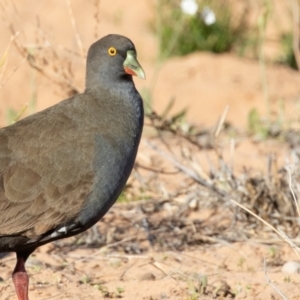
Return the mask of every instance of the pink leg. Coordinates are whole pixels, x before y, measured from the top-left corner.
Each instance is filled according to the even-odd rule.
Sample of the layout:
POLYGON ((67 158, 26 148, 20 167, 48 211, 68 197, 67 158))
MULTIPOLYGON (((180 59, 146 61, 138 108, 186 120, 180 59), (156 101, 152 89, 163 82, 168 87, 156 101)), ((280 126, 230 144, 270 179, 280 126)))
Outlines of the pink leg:
POLYGON ((18 300, 29 300, 28 297, 28 291, 29 277, 25 269, 25 264, 27 257, 25 258, 17 254, 17 262, 14 270, 12 275, 12 279, 14 284, 18 300))

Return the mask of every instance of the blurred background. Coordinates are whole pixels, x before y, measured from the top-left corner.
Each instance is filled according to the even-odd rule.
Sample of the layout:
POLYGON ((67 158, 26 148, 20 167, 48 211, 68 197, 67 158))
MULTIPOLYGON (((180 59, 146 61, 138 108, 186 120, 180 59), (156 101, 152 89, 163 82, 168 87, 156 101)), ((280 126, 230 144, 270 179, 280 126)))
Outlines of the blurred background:
POLYGON ((227 0, 203 0, 193 1, 153 0, 127 1, 117 0, 112 4, 109 0, 87 2, 82 0, 50 1, 9 1, 1 0, 0 53, 1 62, 0 93, 1 98, 0 119, 1 125, 6 125, 28 102, 29 108, 23 115, 38 111, 61 100, 74 92, 79 92, 84 89, 85 59, 88 48, 95 40, 109 33, 116 33, 128 36, 135 43, 139 58, 147 74, 146 82, 135 81, 143 96, 148 113, 152 109, 169 116, 180 115, 182 120, 211 127, 229 104, 227 120, 234 125, 249 129, 252 117, 277 123, 284 118, 295 119, 299 109, 299 79, 294 49, 298 44, 298 1, 246 0, 237 1, 227 0))

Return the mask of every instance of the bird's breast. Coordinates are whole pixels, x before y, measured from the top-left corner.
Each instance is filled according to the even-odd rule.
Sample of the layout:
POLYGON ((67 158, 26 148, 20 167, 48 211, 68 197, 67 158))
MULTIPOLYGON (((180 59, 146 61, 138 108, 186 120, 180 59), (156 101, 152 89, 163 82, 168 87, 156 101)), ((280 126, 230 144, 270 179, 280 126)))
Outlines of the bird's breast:
POLYGON ((84 227, 89 227, 91 226, 103 217, 110 207, 114 204, 124 187, 133 167, 137 152, 140 135, 138 135, 133 139, 126 140, 124 139, 116 139, 99 135, 95 137, 95 148, 92 168, 94 173, 94 181, 91 188, 91 192, 88 196, 85 206, 80 213, 78 220, 84 227))

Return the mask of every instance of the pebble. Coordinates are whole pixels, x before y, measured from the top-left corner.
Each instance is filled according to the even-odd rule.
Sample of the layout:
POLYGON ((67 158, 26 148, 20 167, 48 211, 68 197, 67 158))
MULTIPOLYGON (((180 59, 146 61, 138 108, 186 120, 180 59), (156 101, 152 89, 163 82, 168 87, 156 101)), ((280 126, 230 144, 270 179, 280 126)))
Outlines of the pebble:
POLYGON ((282 267, 282 270, 281 270, 283 273, 294 274, 300 273, 300 263, 295 261, 290 261, 286 262, 282 267))
POLYGON ((140 276, 140 280, 143 281, 152 281, 156 280, 156 279, 155 275, 149 272, 150 273, 144 273, 144 274, 140 276))

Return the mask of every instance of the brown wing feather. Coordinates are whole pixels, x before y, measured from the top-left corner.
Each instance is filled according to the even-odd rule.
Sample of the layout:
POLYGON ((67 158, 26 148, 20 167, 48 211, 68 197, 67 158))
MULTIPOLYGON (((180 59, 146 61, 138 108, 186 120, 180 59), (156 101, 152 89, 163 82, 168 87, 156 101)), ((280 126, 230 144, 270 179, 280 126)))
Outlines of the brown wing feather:
POLYGON ((59 105, 25 119, 13 125, 0 130, 0 236, 6 235, 21 234, 31 237, 44 233, 58 225, 66 222, 80 211, 84 199, 89 192, 93 179, 93 175, 91 166, 93 151, 93 145, 92 128, 86 129, 72 119, 72 101, 66 100, 59 105))

